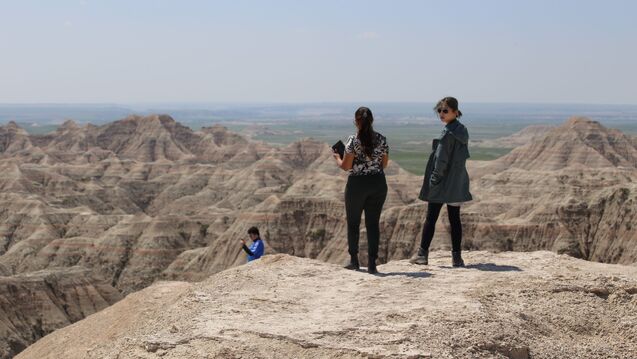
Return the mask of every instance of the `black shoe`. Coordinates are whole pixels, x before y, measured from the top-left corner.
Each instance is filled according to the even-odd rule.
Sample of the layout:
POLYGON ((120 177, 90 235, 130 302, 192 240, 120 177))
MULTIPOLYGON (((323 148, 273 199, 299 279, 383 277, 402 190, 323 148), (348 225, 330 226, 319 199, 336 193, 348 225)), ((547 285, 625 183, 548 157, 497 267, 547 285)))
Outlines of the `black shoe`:
POLYGON ((344 266, 345 269, 354 270, 359 270, 360 268, 359 260, 358 259, 357 255, 352 255, 350 261, 347 265, 344 266))
POLYGON ((419 248, 418 254, 410 259, 409 262, 413 264, 424 265, 428 265, 428 250, 421 248, 419 248))
POLYGON ((369 258, 368 261, 368 266, 367 270, 369 274, 376 274, 378 273, 376 265, 376 260, 373 258, 369 258))
POLYGON ((461 256, 461 252, 459 251, 457 252, 452 252, 452 263, 453 267, 464 267, 465 265, 465 264, 461 256))

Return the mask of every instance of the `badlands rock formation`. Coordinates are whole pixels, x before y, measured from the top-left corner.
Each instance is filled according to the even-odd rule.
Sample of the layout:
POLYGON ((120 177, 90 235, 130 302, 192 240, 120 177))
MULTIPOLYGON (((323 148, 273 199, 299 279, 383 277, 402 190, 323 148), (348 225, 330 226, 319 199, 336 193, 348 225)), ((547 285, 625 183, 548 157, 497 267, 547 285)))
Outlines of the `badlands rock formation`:
POLYGON ((509 136, 491 140, 474 140, 470 143, 475 146, 494 148, 515 148, 536 140, 540 139, 547 135, 550 131, 554 130, 556 126, 546 125, 531 125, 509 136))
POLYGON ((122 298, 120 292, 102 280, 96 279, 88 270, 76 267, 60 270, 48 270, 8 277, 0 277, 0 331, 2 339, 0 343, 0 358, 8 358, 13 356, 24 349, 34 341, 60 328, 84 318, 113 304, 122 298))
POLYGON ((616 130, 606 129, 597 122, 582 118, 573 118, 540 140, 534 141, 515 149, 507 155, 472 171, 474 191, 477 201, 467 208, 470 238, 466 245, 475 248, 505 250, 525 250, 548 249, 595 261, 615 263, 634 263, 637 259, 637 231, 632 227, 637 221, 637 149, 627 136, 616 130))
POLYGON ((393 261, 379 267, 381 274, 374 276, 319 261, 279 254, 216 274, 199 283, 173 282, 157 283, 86 319, 50 334, 17 356, 21 359, 66 358, 335 358, 630 358, 637 357, 637 267, 594 263, 548 252, 490 254, 486 252, 469 252, 466 256, 471 265, 463 270, 449 267, 449 253, 433 252, 431 265, 423 268, 404 261, 393 261))
MULTIPOLYGON (((239 263, 245 259, 237 244, 251 225, 258 225, 264 230, 270 250, 331 260, 341 260, 345 240, 342 196, 346 174, 335 167, 328 145, 309 139, 299 141, 283 148, 270 147, 262 143, 251 142, 218 126, 194 132, 166 116, 132 117, 99 127, 88 125, 81 128, 69 121, 54 133, 44 136, 25 136, 24 131, 11 124, 6 127, 5 153, 1 157, 0 202, 2 222, 0 226, 0 262, 10 274, 77 265, 94 270, 110 279, 112 285, 126 293, 143 288, 162 276, 197 279, 239 263)), ((387 172, 390 189, 387 208, 415 203, 419 180, 394 165, 387 172)))
MULTIPOLYGON (((282 149, 247 140, 217 125, 194 132, 167 116, 131 117, 99 127, 90 125, 80 127, 70 120, 53 133, 43 136, 30 136, 12 122, 1 128, 0 182, 0 275, 11 281, 25 281, 22 277, 36 271, 57 270, 77 266, 107 280, 107 284, 126 294, 144 288, 159 278, 203 279, 208 275, 245 261, 245 255, 239 252, 238 239, 245 238, 247 228, 255 224, 264 230, 269 252, 282 252, 337 261, 342 257, 345 240, 342 195, 346 174, 335 167, 328 145, 307 138, 282 149)), ((394 165, 388 171, 390 188, 387 206, 402 206, 415 201, 418 180, 394 165)), ((20 343, 29 343, 38 338, 29 331, 14 331, 8 325, 0 339, 5 347, 11 347, 10 336, 22 335, 20 343)), ((47 314, 47 308, 36 307, 24 313, 25 321, 34 322, 47 314)), ((69 322, 57 321, 60 327, 80 318, 71 316, 69 322)))
MULTIPOLYGON (((12 280, 36 271, 59 270, 76 266, 85 269, 125 295, 146 287, 159 279, 198 281, 246 260, 237 243, 251 225, 260 227, 265 237, 268 253, 285 253, 340 264, 347 256, 343 196, 346 174, 336 168, 328 145, 307 138, 282 148, 248 140, 217 125, 195 132, 164 115, 143 117, 135 116, 101 126, 79 126, 70 120, 54 132, 43 136, 31 136, 12 122, 0 128, 0 274, 12 280)), ((632 225, 637 222, 636 150, 634 139, 586 119, 574 118, 538 140, 534 140, 493 162, 469 164, 475 201, 462 208, 466 249, 530 251, 544 249, 600 262, 633 263, 637 260, 637 234, 632 225)), ((417 249, 426 206, 416 199, 422 178, 411 175, 393 163, 387 170, 390 191, 381 222, 381 262, 410 257, 417 249)), ((432 248, 450 248, 444 211, 432 248)), ((32 323, 44 313, 37 310, 26 313, 32 323)), ((26 330, 21 339, 27 342, 37 339, 26 330)), ((365 263, 364 234, 361 257, 365 263)), ((428 154, 423 148, 423 165, 428 154)))
POLYGON ((503 167, 511 167, 532 170, 558 170, 570 167, 603 168, 621 167, 633 169, 637 168, 637 150, 632 142, 630 137, 617 130, 604 128, 599 122, 577 117, 568 120, 565 124, 549 133, 514 150, 498 162, 503 167))

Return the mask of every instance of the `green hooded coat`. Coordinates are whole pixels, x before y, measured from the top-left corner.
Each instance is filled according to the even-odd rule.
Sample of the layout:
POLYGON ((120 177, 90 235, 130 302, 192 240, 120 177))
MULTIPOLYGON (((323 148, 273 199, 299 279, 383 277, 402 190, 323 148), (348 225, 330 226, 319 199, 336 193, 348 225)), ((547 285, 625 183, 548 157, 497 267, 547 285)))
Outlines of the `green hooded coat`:
POLYGON ((429 158, 425 172, 423 184, 420 192, 419 199, 434 203, 453 203, 466 202, 472 200, 472 196, 469 191, 470 183, 469 177, 466 167, 466 160, 470 157, 468 149, 469 134, 465 126, 457 120, 455 120, 445 126, 440 137, 434 140, 433 146, 433 151, 429 158))

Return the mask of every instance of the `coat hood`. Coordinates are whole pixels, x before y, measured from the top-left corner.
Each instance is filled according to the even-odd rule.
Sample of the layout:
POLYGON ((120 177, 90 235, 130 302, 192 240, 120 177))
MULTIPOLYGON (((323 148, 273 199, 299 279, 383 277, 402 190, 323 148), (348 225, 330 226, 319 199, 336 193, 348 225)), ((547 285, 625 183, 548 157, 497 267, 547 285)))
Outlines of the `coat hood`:
POLYGON ((465 126, 458 120, 454 120, 454 121, 446 125, 444 131, 454 136, 457 140, 463 144, 467 144, 469 139, 469 135, 467 130, 465 126))

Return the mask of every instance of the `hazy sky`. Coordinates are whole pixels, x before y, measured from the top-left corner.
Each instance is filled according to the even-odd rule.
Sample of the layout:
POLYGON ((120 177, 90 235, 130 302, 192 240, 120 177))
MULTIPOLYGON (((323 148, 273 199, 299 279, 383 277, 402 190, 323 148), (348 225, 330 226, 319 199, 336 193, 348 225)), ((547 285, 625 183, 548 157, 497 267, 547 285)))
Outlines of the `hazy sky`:
POLYGON ((57 1, 0 0, 0 103, 55 102, 59 103, 114 102, 224 102, 433 101, 450 94, 466 102, 523 102, 637 104, 637 1, 425 1, 322 0, 318 1, 171 1, 151 0, 105 1, 89 0, 57 1))

